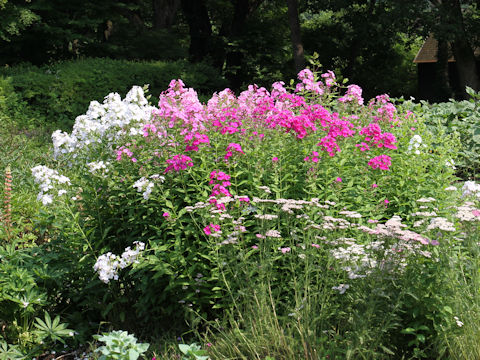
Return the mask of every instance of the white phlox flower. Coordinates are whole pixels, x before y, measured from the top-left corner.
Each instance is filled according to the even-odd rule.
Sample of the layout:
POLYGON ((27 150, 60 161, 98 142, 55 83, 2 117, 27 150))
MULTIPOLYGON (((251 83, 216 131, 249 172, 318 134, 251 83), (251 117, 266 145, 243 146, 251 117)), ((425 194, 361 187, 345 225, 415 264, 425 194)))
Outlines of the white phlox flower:
POLYGON ((346 291, 350 286, 349 284, 340 284, 340 285, 332 287, 333 290, 337 290, 339 293, 340 294, 344 294, 346 291))
POLYGON ((119 269, 123 269, 132 264, 133 263, 138 263, 137 259, 140 253, 144 250, 145 246, 144 242, 135 241, 135 249, 131 249, 131 247, 127 247, 120 257, 109 252, 98 257, 98 258, 93 268, 98 273, 99 279, 103 282, 107 284, 112 280, 119 280, 118 271, 119 269))
POLYGON ((96 101, 91 102, 86 113, 77 117, 74 124, 71 134, 57 130, 52 135, 55 159, 70 153, 73 158, 77 157, 79 151, 94 145, 103 147, 107 149, 111 148, 114 142, 125 134, 136 135, 140 136, 144 125, 148 123, 151 118, 154 107, 148 105, 148 102, 141 87, 134 86, 126 96, 123 101, 118 93, 111 93, 105 97, 103 105, 96 101))
POLYGON ((144 200, 148 200, 154 186, 154 183, 144 177, 142 177, 134 183, 133 187, 137 189, 138 192, 144 192, 142 193, 144 200))
POLYGON ((44 206, 53 203, 54 195, 49 191, 56 190, 56 196, 62 196, 68 192, 64 189, 59 187, 59 185, 71 185, 70 179, 63 175, 61 175, 55 170, 42 165, 38 165, 31 169, 34 179, 35 183, 39 184, 40 191, 37 197, 37 200, 42 202, 44 206))
POLYGON ((480 197, 480 184, 476 184, 475 181, 466 181, 463 186, 462 189, 462 197, 471 196, 469 195, 474 195, 478 197, 480 197))
POLYGON ((422 143, 422 139, 420 135, 416 134, 411 139, 409 143, 408 151, 412 151, 415 148, 414 153, 418 155, 420 154, 420 152, 419 148, 421 147, 422 143))
POLYGON ((107 166, 109 166, 110 162, 99 161, 97 162, 93 162, 87 163, 88 169, 89 167, 89 172, 95 175, 98 175, 105 176, 106 174, 109 170, 107 166))

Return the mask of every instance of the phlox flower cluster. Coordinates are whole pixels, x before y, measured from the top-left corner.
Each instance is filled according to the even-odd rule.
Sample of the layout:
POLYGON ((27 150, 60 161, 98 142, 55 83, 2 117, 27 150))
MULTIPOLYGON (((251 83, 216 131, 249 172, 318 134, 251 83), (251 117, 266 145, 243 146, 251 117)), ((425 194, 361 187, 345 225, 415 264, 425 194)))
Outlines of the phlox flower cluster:
POLYGON ((375 122, 379 123, 383 122, 388 123, 394 122, 395 120, 396 109, 394 105, 390 101, 390 97, 386 94, 376 96, 376 98, 371 100, 369 104, 369 108, 375 111, 373 118, 375 122))
POLYGON ((215 205, 217 209, 221 210, 225 210, 225 202, 218 200, 223 197, 231 198, 232 195, 227 188, 231 185, 230 180, 231 176, 223 172, 214 170, 210 174, 210 179, 209 184, 213 185, 212 192, 210 196, 210 201, 209 199, 210 204, 215 205))
POLYGON ((137 189, 138 192, 142 192, 142 195, 145 200, 148 200, 152 191, 154 186, 153 182, 144 177, 142 177, 133 184, 133 187, 137 189))
POLYGON ((480 197, 480 184, 475 183, 475 181, 466 181, 462 187, 462 197, 466 197, 471 196, 480 197))
POLYGON ((99 161, 97 162, 93 162, 87 163, 88 169, 91 174, 105 176, 109 171, 110 162, 99 161))
POLYGON ((224 157, 225 160, 227 160, 234 155, 232 151, 233 151, 237 152, 241 154, 245 154, 242 149, 240 144, 236 143, 231 143, 227 146, 226 150, 226 154, 224 157))
POLYGON ((31 169, 34 179, 35 183, 39 184, 40 191, 37 197, 37 200, 42 202, 44 206, 45 205, 51 204, 55 196, 61 196, 67 193, 67 192, 64 188, 60 188, 59 185, 71 185, 71 182, 69 178, 63 175, 60 175, 57 170, 51 169, 47 167, 42 165, 38 165, 31 169))
POLYGON ((389 169, 391 165, 391 157, 386 155, 380 155, 371 159, 368 163, 368 165, 373 168, 371 169, 376 169, 378 168, 382 170, 389 170, 389 169))
POLYGON ((127 94, 123 101, 117 93, 112 93, 105 97, 103 104, 92 101, 85 115, 81 115, 77 117, 71 133, 69 134, 60 130, 56 130, 52 135, 55 159, 62 155, 71 154, 75 159, 81 149, 86 149, 96 144, 103 144, 103 146, 114 143, 114 141, 126 134, 134 136, 142 133, 142 130, 145 124, 150 121, 152 112, 154 108, 149 106, 141 87, 134 86, 127 94))
POLYGON ((347 87, 347 91, 345 95, 338 99, 337 101, 342 103, 351 102, 355 103, 359 105, 363 105, 364 104, 364 100, 362 96, 362 90, 358 85, 352 84, 347 87))
POLYGON ((192 167, 193 165, 193 161, 189 156, 181 154, 182 155, 176 155, 171 158, 166 160, 166 162, 168 165, 164 171, 166 173, 167 173, 173 170, 177 172, 181 170, 184 170, 188 168, 186 167, 192 167))
MULTIPOLYGON (((365 142, 371 146, 375 146, 379 148, 383 147, 395 150, 398 148, 394 145, 397 141, 394 135, 388 132, 382 133, 380 126, 376 123, 370 123, 367 127, 363 128, 360 132, 361 135, 365 135, 365 142)), ((367 145, 365 150, 369 150, 370 147, 367 145)), ((358 147, 360 145, 355 145, 358 147)), ((360 150, 364 151, 363 149, 360 150)))
POLYGON ((133 152, 127 147, 126 146, 122 146, 116 150, 116 155, 117 155, 116 159, 117 161, 121 161, 124 154, 125 155, 133 162, 135 163, 138 161, 134 156, 133 152))
POLYGON ((216 237, 220 236, 222 232, 221 233, 221 229, 220 225, 211 223, 209 225, 205 226, 203 230, 206 235, 210 235, 216 237))
POLYGON ((420 153, 419 147, 420 148, 422 144, 422 139, 420 135, 416 134, 410 140, 408 148, 408 151, 413 151, 411 150, 415 149, 414 152, 417 155, 421 154, 420 153))
POLYGON ((119 278, 118 273, 119 269, 123 269, 135 262, 136 262, 139 255, 145 248, 145 243, 136 241, 134 242, 135 248, 127 247, 120 257, 110 252, 103 254, 99 256, 93 268, 98 273, 99 279, 103 282, 107 284, 112 280, 118 280, 119 278))
MULTIPOLYGON (((304 91, 306 90, 321 95, 324 93, 323 85, 321 82, 315 81, 315 77, 312 71, 308 69, 305 69, 299 72, 298 77, 301 81, 301 83, 297 84, 296 89, 297 92, 304 91)), ((333 74, 333 80, 331 77, 329 83, 335 80, 335 76, 333 74)))

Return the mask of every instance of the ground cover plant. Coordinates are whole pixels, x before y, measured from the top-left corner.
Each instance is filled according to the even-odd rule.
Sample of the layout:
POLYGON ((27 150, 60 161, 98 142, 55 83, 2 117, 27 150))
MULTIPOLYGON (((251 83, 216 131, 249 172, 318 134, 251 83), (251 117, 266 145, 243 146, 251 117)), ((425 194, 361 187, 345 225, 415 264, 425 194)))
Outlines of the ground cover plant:
POLYGON ((46 351, 80 347, 101 330, 98 340, 111 341, 91 352, 89 357, 122 358, 120 348, 131 349, 132 356, 168 357, 154 342, 164 334, 176 334, 182 343, 176 352, 185 358, 240 359, 288 359, 479 358, 475 340, 478 326, 479 287, 477 247, 480 185, 473 182, 458 183, 453 165, 459 146, 457 134, 431 133, 421 114, 412 114, 410 104, 396 104, 385 94, 365 102, 360 86, 337 83, 334 72, 316 73, 306 69, 299 73, 297 83, 275 82, 270 90, 252 85, 237 96, 228 89, 215 94, 205 103, 200 102, 194 89, 186 87, 182 80, 173 80, 156 105, 148 102, 144 88, 134 86, 124 98, 113 92, 102 102, 92 101, 86 113, 76 118, 72 131, 57 130, 52 134, 53 150, 47 164, 32 165, 31 174, 39 189, 36 197, 42 208, 35 220, 46 236, 34 233, 35 241, 21 242, 11 215, 10 197, 16 193, 15 178, 7 168, 2 215, 4 241, 0 248, 0 294, 2 326, 0 356, 45 356, 46 351))
POLYGON ((449 102, 433 104, 423 101, 418 104, 410 103, 411 110, 423 117, 430 131, 437 136, 439 132, 449 134, 457 133, 462 144, 456 161, 457 174, 464 179, 469 180, 474 180, 478 179, 480 163, 479 155, 480 147, 479 110, 479 95, 470 88, 467 88, 467 92, 470 96, 469 100, 456 101, 451 98, 449 102))

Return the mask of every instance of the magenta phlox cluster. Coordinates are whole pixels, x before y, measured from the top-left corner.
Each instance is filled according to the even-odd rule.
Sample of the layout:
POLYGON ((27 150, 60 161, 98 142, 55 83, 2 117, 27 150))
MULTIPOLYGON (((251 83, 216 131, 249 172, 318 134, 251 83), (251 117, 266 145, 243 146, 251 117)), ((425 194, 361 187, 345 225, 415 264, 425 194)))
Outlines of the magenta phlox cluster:
POLYGON ((336 141, 335 137, 331 136, 332 135, 328 135, 320 139, 320 142, 316 146, 320 146, 323 150, 327 152, 330 157, 333 157, 336 153, 340 151, 340 148, 336 141))
POLYGON ((317 151, 312 151, 311 155, 304 158, 305 163, 310 161, 314 163, 318 163, 319 159, 320 159, 319 154, 317 151))
POLYGON ((232 195, 227 188, 232 184, 230 182, 231 176, 221 171, 214 170, 210 174, 210 179, 209 184, 213 186, 212 191, 209 202, 213 205, 220 210, 225 210, 225 202, 218 202, 219 198, 224 197, 232 197, 232 195))
MULTIPOLYGON (((363 128, 360 132, 361 135, 365 135, 365 142, 370 144, 371 146, 375 146, 379 148, 385 147, 394 150, 398 148, 394 145, 397 141, 394 135, 388 132, 382 133, 380 126, 376 123, 370 123, 368 126, 363 128)), ((366 143, 362 143, 355 146, 360 147, 361 151, 369 150, 368 144, 365 148, 366 143)))
POLYGON ((233 156, 234 152, 239 153, 244 155, 245 154, 241 147, 241 145, 237 143, 231 143, 227 146, 226 151, 226 153, 224 157, 225 160, 227 160, 231 157, 233 156))
POLYGON ((204 228, 203 230, 206 235, 210 235, 217 234, 221 233, 221 229, 220 225, 215 224, 211 223, 205 227, 204 228))
POLYGON ((167 164, 169 164, 163 173, 167 173, 173 170, 177 172, 181 170, 184 170, 188 168, 186 167, 192 167, 193 163, 192 159, 188 156, 182 154, 180 155, 176 155, 171 158, 166 160, 167 164))
POLYGON ((391 165, 391 157, 386 155, 380 155, 371 159, 368 163, 368 165, 372 167, 372 169, 376 169, 378 168, 382 170, 389 170, 389 169, 391 165))

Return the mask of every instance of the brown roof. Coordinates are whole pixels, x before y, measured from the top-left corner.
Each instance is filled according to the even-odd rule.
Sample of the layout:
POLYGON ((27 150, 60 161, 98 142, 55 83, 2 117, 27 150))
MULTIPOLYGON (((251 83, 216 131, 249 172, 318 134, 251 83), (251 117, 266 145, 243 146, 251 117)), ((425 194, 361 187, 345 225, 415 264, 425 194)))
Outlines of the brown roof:
MULTIPOLYGON (((416 63, 433 63, 437 62, 437 54, 438 42, 431 34, 425 41, 422 47, 417 54, 413 62, 416 63)), ((454 57, 450 46, 448 47, 449 55, 448 62, 456 62, 454 57)), ((480 48, 476 48, 474 53, 477 58, 480 54, 480 48)))
MULTIPOLYGON (((438 41, 434 37, 430 35, 426 40, 413 61, 415 63, 432 63, 437 62, 437 57, 438 41)), ((450 45, 449 48, 449 55, 448 62, 454 62, 455 60, 451 52, 450 45)))

